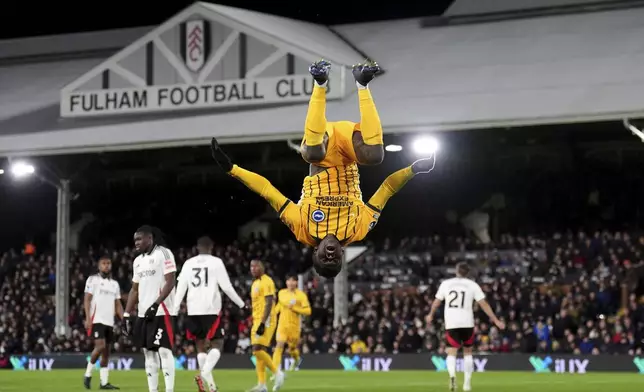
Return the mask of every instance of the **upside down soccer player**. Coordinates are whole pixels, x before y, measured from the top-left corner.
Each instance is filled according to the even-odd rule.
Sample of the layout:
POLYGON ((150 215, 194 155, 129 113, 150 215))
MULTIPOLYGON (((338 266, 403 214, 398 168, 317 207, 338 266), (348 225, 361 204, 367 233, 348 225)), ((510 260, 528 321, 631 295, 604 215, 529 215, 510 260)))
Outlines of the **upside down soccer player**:
POLYGON ((214 137, 211 143, 213 157, 224 171, 241 182, 254 192, 266 199, 279 214, 280 218, 290 229, 301 243, 315 247, 313 254, 313 266, 318 274, 327 278, 335 277, 342 269, 343 253, 343 246, 362 240, 375 225, 387 201, 413 177, 420 173, 428 173, 434 168, 435 156, 418 160, 411 165, 388 176, 373 196, 366 203, 345 188, 332 188, 329 171, 334 171, 334 167, 305 178, 302 196, 298 204, 294 204, 270 183, 266 178, 235 165, 220 147, 217 141, 214 137), (317 193, 310 192, 308 188, 312 186, 316 187, 317 193))

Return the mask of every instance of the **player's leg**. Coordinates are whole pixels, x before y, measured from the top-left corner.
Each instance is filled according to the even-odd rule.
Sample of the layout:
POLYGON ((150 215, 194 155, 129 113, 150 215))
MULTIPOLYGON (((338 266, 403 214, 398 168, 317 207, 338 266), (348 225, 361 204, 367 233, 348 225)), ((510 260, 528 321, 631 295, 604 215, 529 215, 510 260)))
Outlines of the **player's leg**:
POLYGON ((209 316, 204 319, 207 321, 207 329, 206 340, 210 342, 210 349, 208 352, 204 366, 201 368, 200 377, 207 383, 209 392, 213 392, 217 390, 216 384, 211 373, 221 357, 221 350, 223 347, 223 342, 224 334, 223 327, 220 323, 220 316, 209 316))
POLYGON ((275 365, 279 368, 282 362, 283 353, 286 345, 287 336, 285 330, 278 330, 276 337, 276 345, 273 354, 272 360, 275 365))
POLYGON ((372 96, 368 86, 369 83, 381 69, 375 62, 368 62, 354 66, 352 71, 358 88, 360 115, 360 128, 361 138, 354 139, 353 143, 358 163, 366 165, 373 165, 380 164, 384 158, 383 135, 382 125, 372 96))
POLYGON ((470 338, 469 338, 463 342, 463 349, 464 361, 463 365, 464 369, 464 376, 463 391, 471 391, 471 381, 472 375, 474 371, 474 363, 472 354, 473 352, 473 346, 475 338, 474 330, 472 327, 471 334, 468 330, 468 334, 470 334, 470 338))
POLYGON ((173 317, 168 315, 169 316, 158 316, 149 323, 155 325, 154 333, 151 337, 151 347, 156 348, 158 352, 160 367, 163 373, 166 392, 174 392, 175 376, 175 359, 171 348, 174 346, 174 322, 173 317))
POLYGON ((446 362, 448 372, 450 380, 450 390, 454 391, 456 387, 456 358, 458 350, 461 346, 459 337, 458 330, 446 330, 445 334, 447 342, 449 346, 446 350, 447 355, 446 362))
POLYGON ((105 333, 104 346, 101 354, 100 363, 100 389, 105 390, 118 390, 119 388, 109 383, 109 367, 110 345, 112 341, 113 335, 113 331, 112 327, 106 327, 105 333))
POLYGON ((249 391, 256 392, 267 392, 266 381, 266 367, 272 364, 272 360, 268 354, 265 350, 266 348, 262 346, 257 344, 252 344, 252 350, 253 354, 256 360, 256 364, 257 386, 249 391))
POLYGON ((223 347, 223 334, 221 337, 214 339, 210 341, 210 346, 205 363, 200 373, 201 378, 207 383, 208 387, 208 391, 212 392, 216 392, 217 390, 216 384, 212 375, 212 372, 221 357, 221 351, 223 347))
POLYGON ((95 324, 92 328, 91 335, 94 336, 94 348, 92 352, 88 361, 86 371, 84 377, 84 385, 86 389, 91 389, 91 380, 92 372, 98 359, 100 356, 102 351, 105 346, 105 342, 102 330, 101 332, 98 324, 95 324))
POLYGON ((324 141, 324 137, 326 133, 326 127, 327 123, 326 116, 326 91, 331 64, 327 61, 321 60, 311 65, 309 70, 314 79, 314 85, 312 94, 309 103, 305 124, 305 129, 304 140, 301 151, 304 160, 310 163, 314 163, 322 161, 326 154, 326 147, 324 141))
POLYGON ((205 338, 199 338, 199 337, 195 339, 195 343, 197 352, 197 360, 198 364, 199 372, 195 377, 195 381, 198 387, 198 392, 205 392, 210 389, 205 384, 208 380, 203 378, 203 371, 206 361, 207 357, 206 350, 206 342, 205 338))
POLYGON ((159 379, 160 361, 158 353, 152 344, 153 342, 153 338, 156 334, 155 323, 152 321, 147 321, 141 317, 137 317, 134 327, 134 337, 135 345, 142 349, 144 356, 145 371, 147 378, 149 392, 158 392, 159 379))
POLYGON ((289 354, 293 361, 293 362, 289 370, 292 371, 298 369, 301 364, 302 359, 300 354, 299 347, 300 337, 299 339, 300 334, 298 333, 296 338, 294 338, 288 342, 289 354))

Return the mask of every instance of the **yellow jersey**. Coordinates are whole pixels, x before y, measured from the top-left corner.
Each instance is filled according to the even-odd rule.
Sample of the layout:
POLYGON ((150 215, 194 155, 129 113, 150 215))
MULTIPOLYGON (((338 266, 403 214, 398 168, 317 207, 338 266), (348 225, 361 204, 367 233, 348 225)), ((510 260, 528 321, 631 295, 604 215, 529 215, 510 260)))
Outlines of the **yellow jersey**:
POLYGON ((348 121, 339 121, 326 123, 326 132, 328 139, 325 158, 320 162, 315 162, 315 166, 327 168, 322 174, 305 177, 302 193, 302 198, 324 196, 346 195, 356 199, 362 200, 356 154, 353 145, 353 133, 359 130, 359 124, 348 121))
POLYGON ((306 293, 298 289, 292 291, 288 289, 281 289, 278 294, 278 301, 277 310, 279 313, 279 319, 278 323, 280 329, 287 328, 296 330, 300 328, 302 318, 311 314, 311 307, 306 293))
MULTIPOLYGON (((252 316, 254 322, 259 322, 264 321, 263 318, 266 307, 266 302, 265 298, 269 296, 275 298, 276 292, 276 288, 273 280, 268 275, 264 274, 253 282, 251 288, 252 316)), ((275 302, 274 300, 271 311, 271 316, 275 314, 275 302)))

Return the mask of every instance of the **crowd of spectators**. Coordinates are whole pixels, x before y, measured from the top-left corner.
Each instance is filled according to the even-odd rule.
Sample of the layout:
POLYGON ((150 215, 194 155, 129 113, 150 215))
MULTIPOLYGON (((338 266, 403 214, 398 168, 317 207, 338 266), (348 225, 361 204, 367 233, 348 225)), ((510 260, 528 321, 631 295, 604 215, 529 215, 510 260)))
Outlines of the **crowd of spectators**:
MULTIPOLYGON (((503 235, 498 243, 483 247, 474 240, 440 237, 405 239, 396 244, 387 240, 357 260, 350 270, 351 293, 348 321, 342 326, 333 326, 333 288, 313 276, 305 285, 314 311, 304 322, 302 348, 303 353, 412 353, 424 351, 443 352, 445 348, 440 317, 434 325, 426 326, 424 321, 440 279, 451 272, 448 267, 464 258, 473 264, 493 309, 509 326, 502 332, 489 323, 484 314, 477 310, 477 331, 476 350, 481 353, 525 352, 595 354, 599 353, 641 355, 644 348, 644 307, 636 294, 630 294, 626 306, 622 306, 622 283, 629 269, 642 264, 643 237, 625 233, 557 233, 548 237, 503 235)), ((65 352, 88 352, 92 343, 84 332, 82 306, 84 283, 88 276, 96 272, 96 257, 108 253, 113 261, 113 278, 118 281, 124 294, 130 290, 131 264, 135 253, 132 249, 90 249, 73 255, 71 260, 70 304, 69 325, 72 331, 69 338, 57 338, 54 333, 54 313, 55 263, 53 257, 45 253, 28 255, 10 250, 0 256, 0 357, 24 353, 65 352)), ((292 242, 278 243, 257 239, 244 243, 234 243, 216 248, 215 253, 225 261, 232 280, 242 298, 249 298, 248 262, 254 258, 264 259, 279 288, 283 276, 306 262, 309 251, 292 242)), ((224 325, 226 331, 225 352, 246 353, 249 349, 249 322, 238 313, 230 301, 225 300, 224 325)), ((176 335, 176 353, 192 353, 195 347, 183 338, 183 318, 179 317, 176 335)), ((137 351, 127 338, 120 334, 112 349, 117 352, 137 351)), ((197 251, 193 248, 173 249, 179 266, 197 251)))

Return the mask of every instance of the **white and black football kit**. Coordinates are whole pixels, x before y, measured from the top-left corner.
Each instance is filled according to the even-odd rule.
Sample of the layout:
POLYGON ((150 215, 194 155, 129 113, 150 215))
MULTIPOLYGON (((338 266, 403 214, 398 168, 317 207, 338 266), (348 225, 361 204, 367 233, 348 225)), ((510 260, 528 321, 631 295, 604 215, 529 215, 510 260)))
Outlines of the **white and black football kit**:
POLYGON ((486 298, 480 286, 471 279, 456 277, 442 281, 436 294, 435 298, 444 302, 445 337, 449 345, 456 348, 465 347, 471 347, 474 343, 474 317, 473 304, 486 298))
POLYGON ((145 320, 145 311, 157 300, 165 283, 165 276, 176 271, 175 257, 169 249, 156 245, 151 252, 139 255, 134 261, 133 268, 133 282, 139 284, 138 315, 134 327, 133 337, 136 346, 157 351, 160 347, 172 349, 174 345, 174 326, 176 313, 174 309, 175 288, 159 306, 156 317, 151 320, 145 320))
POLYGON ((191 340, 200 339, 210 340, 223 338, 224 334, 223 326, 220 321, 222 305, 222 300, 220 289, 240 308, 244 306, 244 302, 236 292, 232 285, 224 264, 220 258, 205 254, 200 254, 186 261, 181 270, 178 280, 175 315, 178 311, 181 303, 187 291, 187 312, 188 316, 186 320, 187 338, 191 340))
POLYGON ((96 339, 105 339, 108 344, 113 340, 113 334, 116 300, 120 300, 121 296, 118 282, 108 277, 103 277, 99 274, 89 276, 86 282, 85 289, 85 293, 92 295, 90 310, 90 316, 92 324, 90 328, 87 332, 87 336, 96 339))

